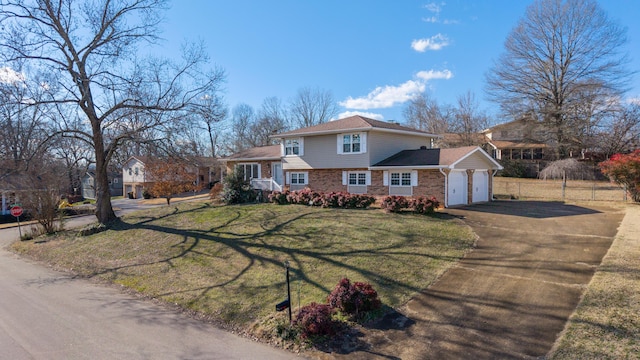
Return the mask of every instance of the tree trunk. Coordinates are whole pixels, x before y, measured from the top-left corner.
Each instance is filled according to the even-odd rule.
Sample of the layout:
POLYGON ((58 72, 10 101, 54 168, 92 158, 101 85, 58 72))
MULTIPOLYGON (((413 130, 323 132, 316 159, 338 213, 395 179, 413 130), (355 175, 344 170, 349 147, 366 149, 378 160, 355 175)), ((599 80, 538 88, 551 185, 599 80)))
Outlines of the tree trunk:
POLYGON ((117 220, 117 216, 113 210, 110 198, 109 184, 108 180, 107 159, 106 153, 104 149, 104 145, 102 135, 99 124, 97 125, 98 131, 93 131, 96 160, 95 194, 96 200, 96 216, 99 222, 103 224, 108 224, 117 220))

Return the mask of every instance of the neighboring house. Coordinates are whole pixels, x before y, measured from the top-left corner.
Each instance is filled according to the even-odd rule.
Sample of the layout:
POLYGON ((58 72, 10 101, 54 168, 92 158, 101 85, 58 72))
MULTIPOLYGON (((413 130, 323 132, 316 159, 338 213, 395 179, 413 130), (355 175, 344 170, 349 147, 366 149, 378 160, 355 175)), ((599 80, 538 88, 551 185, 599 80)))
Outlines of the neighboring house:
POLYGON ((250 181, 255 188, 267 190, 277 190, 281 191, 284 184, 281 155, 282 151, 280 145, 272 145, 252 148, 244 150, 220 160, 226 165, 227 174, 231 172, 238 166, 243 173, 245 180, 250 181))
POLYGON ((123 170, 122 184, 124 196, 130 198, 142 198, 144 189, 150 186, 151 182, 147 178, 144 171, 145 165, 150 159, 146 156, 133 156, 124 163, 123 170))
POLYGON ((548 133, 543 125, 536 121, 524 117, 519 119, 494 126, 482 131, 482 133, 487 139, 487 141, 492 150, 492 155, 495 159, 502 160, 544 160, 549 158, 553 153, 553 149, 542 141, 548 133))
MULTIPOLYGON (((82 190, 82 197, 89 199, 95 199, 95 177, 96 175, 94 170, 90 170, 81 178, 82 190)), ((122 187, 123 178, 122 174, 114 173, 108 173, 109 185, 109 191, 112 196, 123 196, 123 185, 122 187)))
MULTIPOLYGON (((147 156, 133 156, 125 162, 123 167, 122 180, 122 190, 125 197, 134 198, 142 198, 144 190, 152 185, 154 181, 150 174, 145 173, 145 164, 152 160, 147 156)), ((216 169, 218 166, 218 160, 214 158, 200 157, 187 158, 192 168, 190 172, 194 174, 194 181, 204 187, 207 187, 219 179, 215 178, 217 174, 216 169)))
MULTIPOLYGON (((284 176, 284 187, 293 190, 299 190, 307 187, 320 192, 342 191, 379 196, 393 195, 416 196, 434 196, 446 206, 465 204, 490 200, 493 175, 501 166, 479 147, 469 147, 445 149, 433 149, 433 143, 438 136, 392 123, 375 120, 359 115, 271 136, 281 140, 279 158, 284 176)), ((260 164, 257 157, 252 158, 249 151, 240 156, 226 158, 228 170, 238 165, 247 168, 248 164, 260 164)), ((272 172, 277 166, 278 158, 274 147, 264 147, 269 150, 268 167, 272 172)), ((255 170, 259 172, 264 165, 255 170)), ((263 154, 262 151, 249 149, 263 154)))

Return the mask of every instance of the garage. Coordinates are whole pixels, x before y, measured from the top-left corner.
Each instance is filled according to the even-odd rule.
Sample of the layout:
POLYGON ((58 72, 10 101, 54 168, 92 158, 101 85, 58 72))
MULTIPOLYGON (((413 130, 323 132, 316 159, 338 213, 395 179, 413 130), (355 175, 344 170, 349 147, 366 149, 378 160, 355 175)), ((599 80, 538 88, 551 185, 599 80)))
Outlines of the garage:
POLYGON ((467 174, 465 170, 452 170, 448 176, 448 206, 459 205, 467 204, 467 186, 468 188, 467 174))
POLYGON ((473 174, 472 181, 472 186, 473 190, 472 197, 472 203, 481 202, 485 202, 489 201, 489 193, 488 178, 488 174, 486 170, 475 170, 473 174))

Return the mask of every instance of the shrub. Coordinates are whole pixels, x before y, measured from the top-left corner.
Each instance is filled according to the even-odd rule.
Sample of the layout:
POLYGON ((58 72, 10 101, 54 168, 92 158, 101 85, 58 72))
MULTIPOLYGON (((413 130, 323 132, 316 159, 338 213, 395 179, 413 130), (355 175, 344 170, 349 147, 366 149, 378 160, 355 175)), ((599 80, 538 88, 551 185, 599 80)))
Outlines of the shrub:
POLYGON ((393 196, 388 196, 383 199, 381 203, 381 208, 388 212, 399 212, 405 209, 409 209, 409 202, 407 198, 403 196, 399 196, 391 195, 393 196))
POLYGON ((326 193, 316 192, 310 189, 307 188, 297 191, 272 192, 268 197, 268 201, 274 203, 282 205, 287 204, 299 204, 313 206, 318 206, 336 208, 367 208, 375 202, 375 197, 367 195, 352 194, 344 192, 334 192, 326 193))
POLYGON ((285 205, 289 203, 287 199, 289 193, 290 192, 285 190, 284 192, 275 191, 271 192, 268 196, 268 201, 272 203, 275 203, 279 205, 285 205))
POLYGON ((426 197, 418 197, 412 199, 410 203, 410 208, 415 212, 421 214, 431 214, 435 212, 435 209, 439 207, 439 203, 435 197, 428 198, 426 197))
POLYGON ((329 305, 323 304, 319 304, 314 302, 301 308, 296 317, 293 324, 299 329, 300 337, 303 339, 308 339, 317 336, 321 336, 332 335, 336 333, 340 323, 332 319, 333 311, 329 305))
POLYGON ((223 190, 221 196, 225 204, 238 204, 256 201, 257 193, 251 187, 249 181, 244 179, 244 175, 240 168, 236 168, 233 172, 228 174, 223 181, 223 190))
POLYGON ((222 183, 219 182, 217 183, 211 187, 209 194, 210 201, 211 200, 215 200, 220 198, 222 192, 224 187, 222 183))
POLYGON ((378 297, 377 293, 369 283, 356 282, 351 284, 348 278, 343 278, 329 295, 327 299, 329 306, 338 310, 355 318, 359 318, 367 312, 377 309, 381 307, 381 303, 378 297))
POLYGON ((640 149, 628 154, 614 154, 610 159, 600 163, 599 165, 601 170, 607 177, 621 185, 623 185, 630 194, 634 202, 640 202, 640 149))

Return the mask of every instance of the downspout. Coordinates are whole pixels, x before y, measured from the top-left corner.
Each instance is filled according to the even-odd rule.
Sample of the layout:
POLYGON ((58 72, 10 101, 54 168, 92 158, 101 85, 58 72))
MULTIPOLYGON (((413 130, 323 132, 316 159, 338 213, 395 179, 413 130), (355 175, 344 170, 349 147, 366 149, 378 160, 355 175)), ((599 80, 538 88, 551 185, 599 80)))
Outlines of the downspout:
POLYGON ((498 170, 499 169, 497 169, 493 171, 491 179, 491 193, 489 194, 490 198, 489 196, 490 201, 493 201, 494 187, 494 178, 498 170))
POLYGON ((444 172, 442 168, 439 168, 439 170, 444 176, 444 196, 445 196, 444 200, 444 204, 445 208, 448 207, 448 178, 447 173, 444 172))

